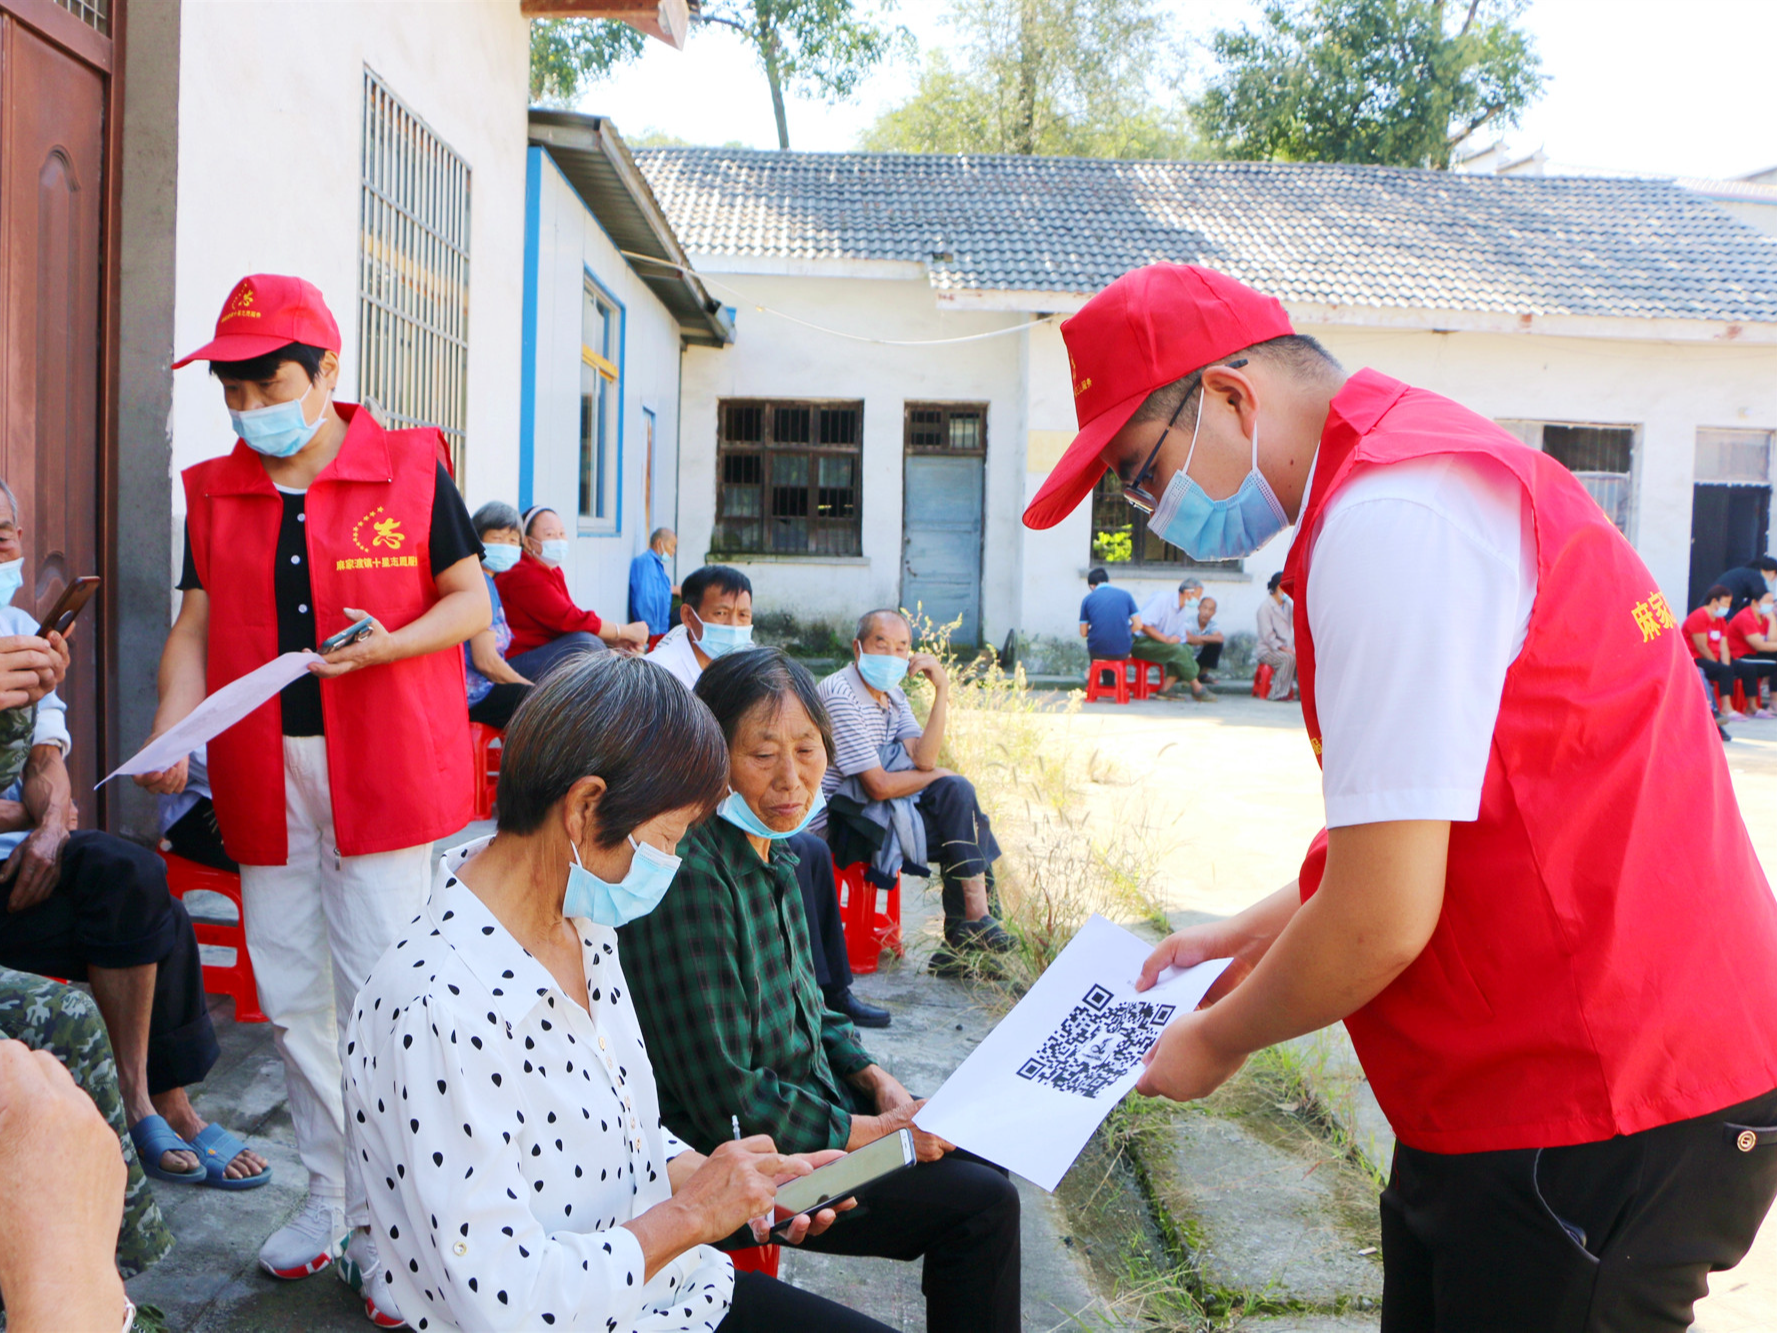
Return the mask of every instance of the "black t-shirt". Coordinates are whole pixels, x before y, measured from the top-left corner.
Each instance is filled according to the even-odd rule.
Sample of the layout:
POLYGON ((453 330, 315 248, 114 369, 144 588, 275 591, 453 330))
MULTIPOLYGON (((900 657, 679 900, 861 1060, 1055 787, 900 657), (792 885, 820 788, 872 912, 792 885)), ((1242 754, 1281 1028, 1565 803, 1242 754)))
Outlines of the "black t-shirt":
POLYGON ((1716 581, 1729 588, 1734 595, 1729 614, 1735 615, 1750 602, 1763 596, 1768 589, 1762 572, 1750 566, 1744 566, 1726 571, 1716 581))
MULTIPOLYGON (((283 505, 274 572, 274 596, 278 628, 278 654, 319 647, 314 617, 305 528, 305 493, 280 490, 283 505)), ((467 557, 481 558, 482 550, 461 495, 441 462, 437 467, 434 502, 429 525, 430 568, 434 576, 467 557)), ((285 687, 281 694, 283 734, 293 736, 324 735, 319 679, 308 674, 285 687)), ((177 586, 182 590, 202 589, 193 560, 188 526, 184 538, 183 572, 177 586)))

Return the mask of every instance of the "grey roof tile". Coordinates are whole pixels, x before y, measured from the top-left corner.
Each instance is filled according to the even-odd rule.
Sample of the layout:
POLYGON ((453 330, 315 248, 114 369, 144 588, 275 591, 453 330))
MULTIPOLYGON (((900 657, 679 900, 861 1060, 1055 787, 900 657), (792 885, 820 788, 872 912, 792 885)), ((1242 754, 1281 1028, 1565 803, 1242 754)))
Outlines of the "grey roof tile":
POLYGON ((700 253, 915 261, 927 265, 932 285, 941 291, 1026 290, 1090 294, 1131 269, 1156 260, 1203 263, 1290 301, 1362 307, 1407 307, 1502 313, 1777 322, 1777 243, 1672 181, 1641 178, 1488 176, 1353 165, 1219 162, 1153 162, 1044 157, 781 152, 737 149, 669 148, 636 151, 636 157, 686 249, 700 253))

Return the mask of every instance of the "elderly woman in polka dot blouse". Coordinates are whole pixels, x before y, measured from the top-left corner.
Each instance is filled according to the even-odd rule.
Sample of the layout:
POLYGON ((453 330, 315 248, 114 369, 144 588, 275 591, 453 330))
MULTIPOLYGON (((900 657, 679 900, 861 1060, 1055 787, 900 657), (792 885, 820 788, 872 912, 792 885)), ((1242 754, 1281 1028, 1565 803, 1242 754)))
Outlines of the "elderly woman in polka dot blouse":
MULTIPOLYGON (((349 1023, 346 1106, 351 1144, 364 1169, 381 1271, 363 1275, 368 1313, 376 1323, 425 1330, 565 1329, 743 1333, 791 1328, 887 1333, 876 1321, 757 1273, 738 1274, 713 1244, 772 1213, 776 1186, 841 1154, 778 1155, 767 1135, 722 1144, 704 1158, 660 1127, 656 1085, 617 952, 615 926, 650 911, 670 885, 678 840, 726 794, 728 761, 721 731, 709 711, 664 670, 644 660, 601 654, 565 665, 531 693, 508 730, 499 785, 497 834, 447 852, 425 910, 370 974, 349 1023)), ((833 1211, 791 1223, 792 1242, 828 1227, 833 1211)))

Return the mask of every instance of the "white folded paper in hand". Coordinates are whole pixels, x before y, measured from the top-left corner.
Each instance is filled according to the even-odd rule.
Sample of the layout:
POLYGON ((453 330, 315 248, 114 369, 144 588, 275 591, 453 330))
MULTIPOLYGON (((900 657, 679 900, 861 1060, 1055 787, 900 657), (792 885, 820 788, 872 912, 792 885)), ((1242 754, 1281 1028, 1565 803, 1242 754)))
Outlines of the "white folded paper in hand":
POLYGON ((150 742, 144 748, 101 781, 100 786, 118 776, 161 772, 228 728, 277 695, 285 687, 307 673, 309 663, 319 659, 313 652, 299 651, 284 654, 228 684, 204 699, 187 717, 150 742))
POLYGON ((1214 960, 1189 969, 1167 968, 1153 988, 1138 994, 1133 986, 1154 946, 1095 913, 1017 1005, 977 1047, 914 1118, 918 1127, 1011 1170, 1052 1192, 1097 1127, 1140 1078, 1143 1057, 1176 1014, 1194 1009, 1231 960, 1214 960))

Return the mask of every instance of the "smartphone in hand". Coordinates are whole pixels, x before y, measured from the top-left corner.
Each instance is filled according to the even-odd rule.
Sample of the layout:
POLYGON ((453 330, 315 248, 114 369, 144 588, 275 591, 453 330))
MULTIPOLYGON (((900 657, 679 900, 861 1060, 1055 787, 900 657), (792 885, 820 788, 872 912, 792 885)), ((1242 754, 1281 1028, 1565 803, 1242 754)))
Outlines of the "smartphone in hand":
POLYGON ((324 656, 369 637, 372 631, 373 618, 365 617, 336 634, 322 641, 318 651, 324 656))
POLYGON ((102 581, 99 576, 82 576, 67 585, 55 604, 40 622, 36 630, 37 637, 45 637, 51 632, 66 634, 81 611, 98 590, 102 581))

